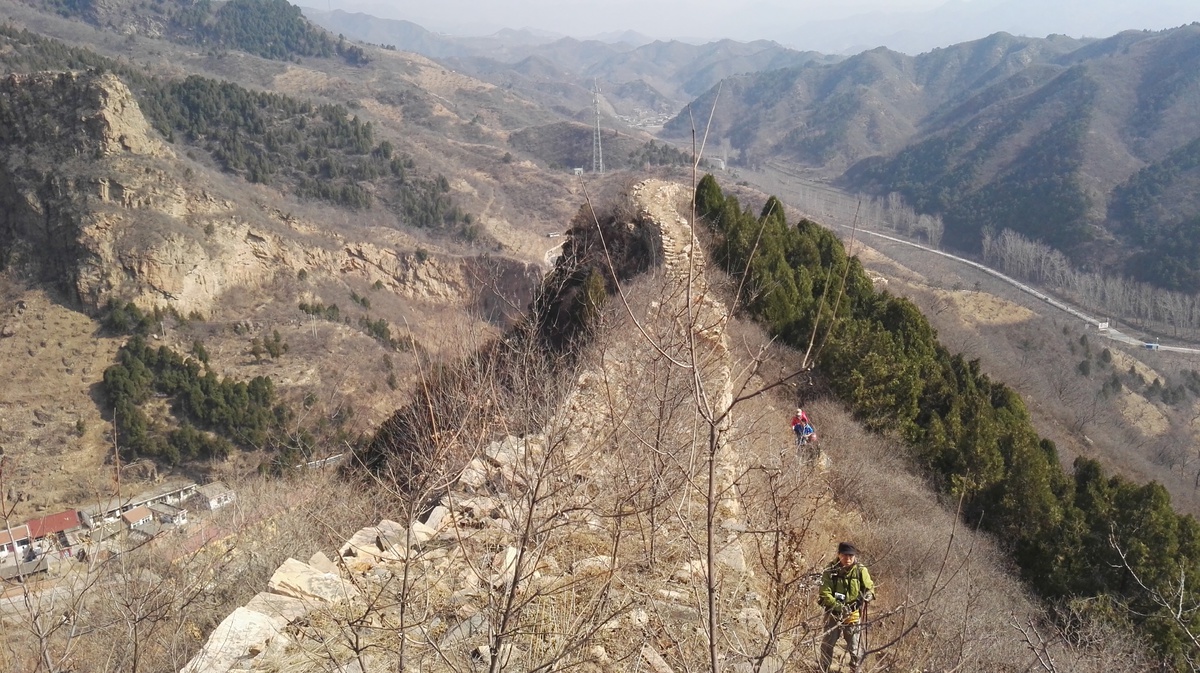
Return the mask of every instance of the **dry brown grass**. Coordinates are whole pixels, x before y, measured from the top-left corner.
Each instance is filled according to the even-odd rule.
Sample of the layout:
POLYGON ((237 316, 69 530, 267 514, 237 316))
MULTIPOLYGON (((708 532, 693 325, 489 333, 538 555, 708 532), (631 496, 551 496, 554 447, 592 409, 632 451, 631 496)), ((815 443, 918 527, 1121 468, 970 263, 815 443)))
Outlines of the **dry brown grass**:
MULTIPOLYGON (((97 336, 99 323, 57 302, 45 292, 11 285, 0 308, 0 327, 7 326, 13 334, 0 340, 0 445, 8 462, 8 485, 20 501, 13 503, 18 524, 37 513, 51 514, 67 504, 83 502, 112 485, 112 473, 104 469, 104 458, 112 452, 107 423, 97 402, 103 373, 119 346, 121 340, 97 336), (27 308, 19 311, 16 302, 23 302, 27 308)), ((1 500, 10 494, 0 494, 1 500)))
POLYGON ((378 504, 371 494, 353 489, 329 472, 306 472, 285 480, 248 479, 229 482, 239 496, 234 503, 207 516, 193 514, 192 522, 118 556, 86 563, 67 562, 57 575, 30 587, 34 592, 0 608, 0 669, 7 671, 84 670, 99 673, 111 671, 178 671, 198 650, 206 633, 227 614, 263 589, 278 566, 289 557, 307 560, 317 548, 335 548, 358 528, 379 518, 378 504), (47 634, 40 640, 31 629, 36 624, 47 634))

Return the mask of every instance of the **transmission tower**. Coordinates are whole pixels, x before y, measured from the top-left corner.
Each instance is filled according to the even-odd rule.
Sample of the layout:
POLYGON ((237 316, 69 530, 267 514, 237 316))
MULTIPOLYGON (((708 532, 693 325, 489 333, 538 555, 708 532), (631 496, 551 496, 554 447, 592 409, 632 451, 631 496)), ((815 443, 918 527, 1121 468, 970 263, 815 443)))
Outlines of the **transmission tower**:
POLYGON ((599 97, 600 91, 598 80, 594 80, 594 84, 593 101, 595 113, 595 122, 593 152, 593 173, 604 174, 604 169, 601 140, 599 97))

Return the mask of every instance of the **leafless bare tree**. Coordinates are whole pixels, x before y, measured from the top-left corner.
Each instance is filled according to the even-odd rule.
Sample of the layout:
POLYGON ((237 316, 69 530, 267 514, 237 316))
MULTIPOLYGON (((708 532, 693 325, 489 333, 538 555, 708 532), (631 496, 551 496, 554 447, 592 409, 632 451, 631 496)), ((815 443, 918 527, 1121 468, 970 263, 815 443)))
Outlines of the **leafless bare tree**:
POLYGON ((1115 535, 1110 535, 1109 544, 1118 555, 1125 570, 1147 598, 1164 613, 1178 629, 1186 641, 1191 643, 1191 653, 1185 655, 1185 662, 1191 671, 1200 671, 1200 633, 1194 629, 1195 616, 1200 613, 1200 603, 1191 597, 1196 593, 1187 586, 1187 570, 1181 566, 1177 580, 1171 579, 1162 587, 1152 587, 1144 579, 1130 564, 1127 551, 1121 546, 1115 535))

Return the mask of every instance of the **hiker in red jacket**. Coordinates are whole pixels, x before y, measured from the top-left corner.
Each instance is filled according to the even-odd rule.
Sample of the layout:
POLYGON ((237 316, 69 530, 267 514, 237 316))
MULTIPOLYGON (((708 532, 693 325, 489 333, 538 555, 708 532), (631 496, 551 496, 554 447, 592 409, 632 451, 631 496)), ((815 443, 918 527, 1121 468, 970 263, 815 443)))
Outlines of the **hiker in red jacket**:
POLYGON ((805 412, 802 408, 797 408, 795 414, 791 420, 791 427, 796 436, 797 444, 803 445, 807 443, 812 437, 814 431, 805 412))
POLYGON ((790 423, 793 430, 799 436, 802 427, 809 424, 809 420, 806 414, 802 408, 797 408, 795 414, 792 418, 790 423))

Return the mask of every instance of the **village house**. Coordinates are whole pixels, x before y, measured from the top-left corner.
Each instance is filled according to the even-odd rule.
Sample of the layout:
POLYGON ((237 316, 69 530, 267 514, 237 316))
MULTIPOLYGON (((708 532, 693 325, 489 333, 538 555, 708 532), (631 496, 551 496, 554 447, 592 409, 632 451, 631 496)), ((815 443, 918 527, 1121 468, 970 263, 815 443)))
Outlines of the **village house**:
POLYGON ((198 507, 211 511, 218 509, 233 502, 236 498, 236 493, 221 481, 216 481, 198 487, 192 501, 198 507))
POLYGON ((194 481, 180 480, 173 480, 165 483, 154 489, 145 492, 139 496, 137 504, 143 504, 147 505, 157 503, 179 506, 194 495, 198 486, 194 481))
POLYGON ((188 521, 187 516, 188 512, 185 508, 162 502, 164 503, 153 503, 148 506, 158 522, 165 524, 169 524, 178 526, 186 524, 188 521))
POLYGON ((133 506, 128 499, 123 500, 116 498, 111 498, 105 501, 80 510, 81 519, 86 527, 90 529, 98 528, 107 523, 115 522, 120 516, 121 512, 133 506))
POLYGON ((173 481, 136 496, 121 498, 112 498, 80 511, 80 517, 87 528, 95 528, 104 524, 117 521, 123 513, 140 506, 147 506, 157 503, 179 506, 196 493, 197 483, 189 481, 173 481))
POLYGON ((7 558, 10 554, 21 555, 28 549, 31 543, 27 525, 23 525, 12 527, 0 528, 0 558, 7 558))
POLYGON ((123 513, 121 517, 127 529, 131 530, 149 523, 153 522, 154 518, 150 509, 145 506, 139 506, 123 513))
POLYGON ((71 556, 71 550, 77 543, 74 534, 81 529, 80 513, 76 510, 69 510, 54 514, 29 520, 26 524, 31 540, 40 553, 46 553, 57 549, 60 556, 71 556))

